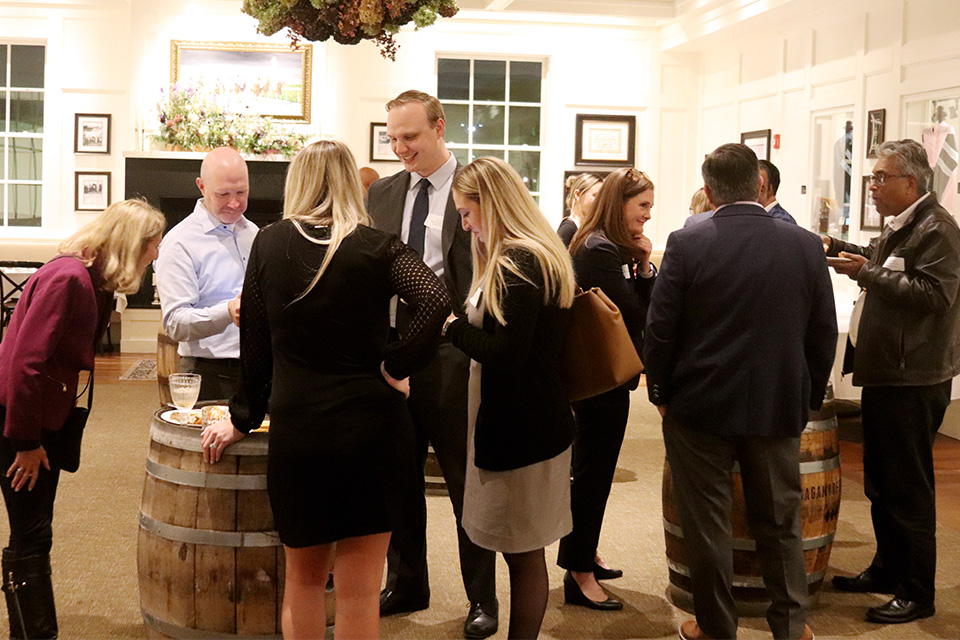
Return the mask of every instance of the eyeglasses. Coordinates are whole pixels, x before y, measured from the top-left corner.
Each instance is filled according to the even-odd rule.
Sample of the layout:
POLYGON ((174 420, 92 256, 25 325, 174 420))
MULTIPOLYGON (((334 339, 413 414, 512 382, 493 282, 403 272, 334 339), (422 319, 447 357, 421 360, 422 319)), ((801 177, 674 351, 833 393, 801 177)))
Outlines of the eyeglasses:
POLYGON ((882 172, 880 173, 875 173, 870 176, 871 185, 872 184, 879 186, 883 186, 886 182, 892 179, 907 177, 909 177, 897 174, 887 174, 882 172))

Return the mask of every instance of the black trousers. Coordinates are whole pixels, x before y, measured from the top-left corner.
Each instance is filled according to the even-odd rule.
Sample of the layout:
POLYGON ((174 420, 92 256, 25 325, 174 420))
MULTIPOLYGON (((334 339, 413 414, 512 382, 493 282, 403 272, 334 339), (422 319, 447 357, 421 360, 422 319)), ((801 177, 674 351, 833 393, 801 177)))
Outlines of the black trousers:
POLYGON ((731 510, 734 460, 740 464, 748 526, 757 546, 764 582, 771 601, 766 617, 774 639, 785 640, 800 638, 804 631, 809 600, 802 540, 800 509, 802 494, 799 466, 799 437, 719 436, 706 431, 687 428, 670 419, 669 409, 663 423, 664 442, 674 484, 676 505, 683 532, 684 548, 688 562, 697 621, 704 633, 713 638, 736 638, 738 620, 732 589, 733 565, 731 510))
POLYGON ((180 361, 178 368, 180 372, 189 373, 196 373, 201 375, 201 388, 198 401, 218 400, 230 400, 236 392, 240 373, 240 359, 218 359, 183 356, 180 361))
POLYGON ((427 563, 426 514, 423 469, 428 443, 432 444, 447 486, 456 519, 461 574, 468 599, 472 602, 496 602, 495 569, 496 553, 482 548, 470 541, 461 524, 466 466, 467 392, 470 359, 446 340, 440 346, 437 356, 428 367, 410 377, 411 389, 408 405, 412 419, 412 431, 401 435, 407 446, 415 449, 417 464, 415 475, 408 480, 415 485, 403 494, 416 496, 412 504, 405 506, 404 528, 393 532, 388 553, 388 571, 386 588, 411 599, 428 599, 430 594, 427 563))
POLYGON ((862 391, 862 414, 864 437, 863 457, 866 495, 871 500, 871 512, 877 544, 877 551, 871 567, 872 572, 896 583, 896 596, 924 604, 934 602, 934 581, 936 565, 936 509, 933 458, 932 452, 934 440, 950 401, 951 379, 935 385, 906 387, 864 387, 862 391))
POLYGON ((629 411, 629 391, 615 389, 598 396, 574 403, 575 433, 572 452, 571 506, 573 526, 572 531, 560 541, 557 564, 570 571, 589 572, 593 570, 604 514, 625 432, 629 411))
MULTIPOLYGON (((8 556, 16 560, 39 554, 49 554, 52 547, 52 523, 54 503, 58 486, 60 471, 54 464, 49 471, 41 464, 37 481, 31 492, 24 488, 17 492, 12 489, 12 477, 6 477, 7 471, 13 463, 17 452, 12 447, 9 440, 0 435, 0 484, 6 508, 10 529, 10 536, 8 546, 8 556)), ((5 423, 5 408, 0 405, 0 425, 5 423)))

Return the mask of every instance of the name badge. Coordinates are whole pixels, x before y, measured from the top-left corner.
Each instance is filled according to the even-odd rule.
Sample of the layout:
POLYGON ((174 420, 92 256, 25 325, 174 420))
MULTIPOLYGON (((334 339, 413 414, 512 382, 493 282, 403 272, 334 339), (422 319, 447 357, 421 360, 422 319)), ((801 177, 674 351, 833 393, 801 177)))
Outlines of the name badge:
POLYGON ((425 227, 437 230, 442 230, 444 220, 443 215, 437 214, 428 215, 424 223, 425 227))
POLYGON ((631 269, 630 265, 626 264, 624 264, 623 266, 622 264, 622 269, 623 275, 625 279, 631 279, 632 276, 631 269))
POLYGON ((901 272, 905 271, 905 262, 903 257, 891 255, 886 260, 882 266, 888 270, 901 272))
POLYGON ((482 292, 482 289, 478 289, 470 298, 468 302, 473 308, 478 308, 479 303, 482 292))

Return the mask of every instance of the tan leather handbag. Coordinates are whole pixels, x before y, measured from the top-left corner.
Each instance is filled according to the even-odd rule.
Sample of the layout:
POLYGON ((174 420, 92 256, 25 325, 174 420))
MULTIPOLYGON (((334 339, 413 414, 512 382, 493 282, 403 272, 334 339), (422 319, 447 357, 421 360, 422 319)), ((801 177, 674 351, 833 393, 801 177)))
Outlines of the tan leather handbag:
POLYGON ((576 401, 598 395, 622 385, 641 373, 643 366, 634 346, 619 309, 598 287, 577 293, 572 308, 572 317, 569 329, 563 364, 569 401, 576 401))

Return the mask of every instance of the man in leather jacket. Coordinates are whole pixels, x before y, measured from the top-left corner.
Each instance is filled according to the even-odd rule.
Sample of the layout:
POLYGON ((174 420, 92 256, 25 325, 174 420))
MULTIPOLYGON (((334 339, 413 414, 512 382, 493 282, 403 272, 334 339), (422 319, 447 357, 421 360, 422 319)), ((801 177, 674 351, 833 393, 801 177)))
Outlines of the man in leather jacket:
POLYGON ((834 576, 833 585, 845 591, 893 594, 889 603, 867 610, 867 619, 881 623, 900 623, 934 615, 934 580, 936 561, 936 518, 932 446, 950 400, 952 379, 960 370, 960 227, 927 189, 931 172, 922 146, 910 139, 881 145, 870 188, 879 214, 889 220, 880 236, 864 247, 823 236, 827 255, 850 259, 834 268, 857 282, 865 292, 858 302, 860 314, 858 326, 851 323, 853 383, 862 387, 865 491, 871 502, 877 549, 871 565, 856 577, 834 576))

